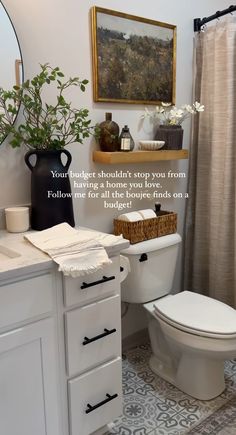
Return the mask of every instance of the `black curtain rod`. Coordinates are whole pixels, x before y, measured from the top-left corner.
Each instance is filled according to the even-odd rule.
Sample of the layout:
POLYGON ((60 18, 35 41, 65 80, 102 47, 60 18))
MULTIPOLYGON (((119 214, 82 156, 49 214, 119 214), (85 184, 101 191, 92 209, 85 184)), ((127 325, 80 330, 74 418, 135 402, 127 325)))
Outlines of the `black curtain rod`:
POLYGON ((215 14, 208 17, 204 17, 203 19, 197 18, 194 19, 194 32, 200 31, 202 26, 207 23, 213 20, 221 17, 225 15, 233 12, 236 11, 236 5, 231 5, 230 7, 226 9, 221 11, 217 11, 215 14))

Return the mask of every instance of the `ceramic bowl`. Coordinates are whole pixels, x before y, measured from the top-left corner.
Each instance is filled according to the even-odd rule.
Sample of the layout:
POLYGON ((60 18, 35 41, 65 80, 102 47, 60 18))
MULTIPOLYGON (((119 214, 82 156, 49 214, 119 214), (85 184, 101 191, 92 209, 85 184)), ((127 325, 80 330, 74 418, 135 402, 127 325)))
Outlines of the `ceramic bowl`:
POLYGON ((163 147, 165 143, 165 141, 153 140, 144 140, 146 141, 141 141, 139 142, 141 151, 142 150, 148 150, 152 151, 157 150, 163 147))

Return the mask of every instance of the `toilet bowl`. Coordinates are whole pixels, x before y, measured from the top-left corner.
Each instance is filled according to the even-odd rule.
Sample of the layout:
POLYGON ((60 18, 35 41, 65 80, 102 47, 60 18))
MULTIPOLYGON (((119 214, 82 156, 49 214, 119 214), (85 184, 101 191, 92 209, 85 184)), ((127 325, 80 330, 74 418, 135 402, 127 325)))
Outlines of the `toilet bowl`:
POLYGON ((148 314, 148 327, 152 350, 152 355, 149 363, 152 371, 194 398, 202 400, 209 400, 221 394, 225 390, 224 371, 224 361, 236 357, 236 311, 227 305, 211 298, 202 295, 187 291, 182 292, 175 295, 170 295, 179 246, 181 239, 178 234, 174 234, 136 244, 131 246, 122 253, 129 258, 131 268, 130 272, 122 284, 122 300, 131 303, 142 303, 148 314))

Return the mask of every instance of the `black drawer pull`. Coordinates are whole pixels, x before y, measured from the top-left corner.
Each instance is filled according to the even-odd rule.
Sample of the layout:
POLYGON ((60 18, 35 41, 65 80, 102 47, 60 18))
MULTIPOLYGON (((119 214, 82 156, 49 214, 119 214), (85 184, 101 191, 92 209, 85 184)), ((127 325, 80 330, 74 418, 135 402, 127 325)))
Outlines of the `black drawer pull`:
POLYGON ((111 334, 115 333, 116 332, 116 328, 109 330, 105 328, 104 327, 104 332, 94 337, 89 339, 88 337, 84 337, 84 340, 82 344, 85 345, 89 344, 90 343, 100 339, 111 334))
POLYGON ((85 289, 96 285, 110 281, 115 279, 115 276, 109 276, 111 277, 102 276, 104 277, 100 280, 93 282, 89 283, 83 282, 80 288, 83 289, 85 289))
POLYGON ((118 397, 118 394, 115 394, 111 396, 110 394, 106 394, 106 396, 107 398, 97 404, 93 406, 89 404, 87 404, 87 409, 85 411, 86 415, 87 414, 102 406, 112 400, 118 397))

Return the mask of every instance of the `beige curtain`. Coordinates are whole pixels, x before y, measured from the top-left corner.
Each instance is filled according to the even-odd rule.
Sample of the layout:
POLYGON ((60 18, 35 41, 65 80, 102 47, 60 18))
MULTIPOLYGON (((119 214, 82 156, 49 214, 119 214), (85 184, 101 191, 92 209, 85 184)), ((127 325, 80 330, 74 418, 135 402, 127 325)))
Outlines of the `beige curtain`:
POLYGON ((190 150, 189 189, 189 199, 187 205, 185 243, 184 288, 207 295, 236 307, 236 142, 236 18, 230 16, 226 20, 218 22, 195 36, 195 99, 205 105, 205 112, 194 118, 193 132, 190 150))

